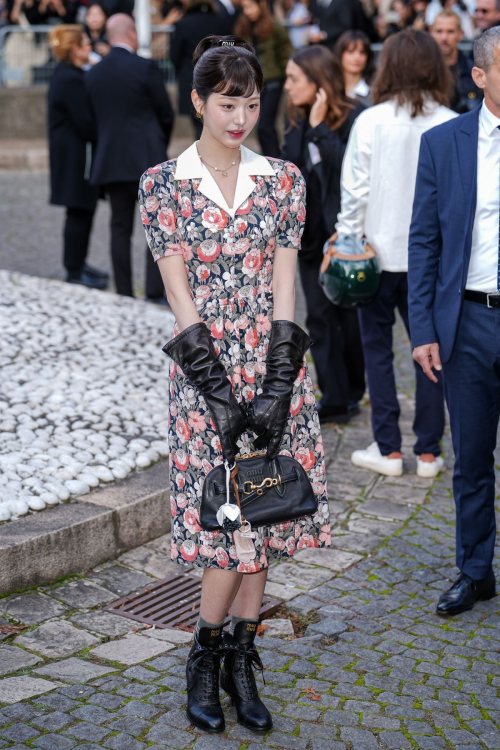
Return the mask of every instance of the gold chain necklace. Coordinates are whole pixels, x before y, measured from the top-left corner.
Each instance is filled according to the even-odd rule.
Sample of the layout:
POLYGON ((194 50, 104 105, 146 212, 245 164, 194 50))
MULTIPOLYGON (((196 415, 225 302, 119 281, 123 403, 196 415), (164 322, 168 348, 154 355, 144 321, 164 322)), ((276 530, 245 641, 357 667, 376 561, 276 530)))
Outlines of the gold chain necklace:
POLYGON ((234 166, 238 163, 236 160, 232 162, 229 166, 223 169, 221 169, 216 166, 211 165, 206 162, 200 154, 198 150, 197 151, 198 155, 202 163, 208 167, 209 167, 220 173, 222 177, 227 177, 227 172, 234 166))

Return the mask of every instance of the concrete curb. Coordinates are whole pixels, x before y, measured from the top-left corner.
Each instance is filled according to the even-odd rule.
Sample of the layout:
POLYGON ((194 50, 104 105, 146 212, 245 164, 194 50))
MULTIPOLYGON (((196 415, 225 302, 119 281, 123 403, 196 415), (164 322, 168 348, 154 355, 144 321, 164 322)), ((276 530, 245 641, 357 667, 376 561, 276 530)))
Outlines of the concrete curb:
POLYGON ((86 572, 105 560, 114 559, 127 550, 141 545, 168 532, 171 524, 168 482, 168 461, 163 461, 146 471, 135 474, 123 481, 96 491, 77 500, 0 526, 0 595, 48 583, 68 575, 86 572))

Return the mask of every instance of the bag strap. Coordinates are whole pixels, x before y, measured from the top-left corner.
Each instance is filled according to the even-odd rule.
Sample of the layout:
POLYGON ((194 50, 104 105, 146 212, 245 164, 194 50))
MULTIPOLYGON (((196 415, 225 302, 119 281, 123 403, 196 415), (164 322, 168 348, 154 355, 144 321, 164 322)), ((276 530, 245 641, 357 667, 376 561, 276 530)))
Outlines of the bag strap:
POLYGON ((231 471, 230 477, 234 490, 238 507, 240 512, 242 523, 245 523, 245 519, 242 512, 240 499, 239 490, 236 480, 236 477, 238 473, 239 469, 237 462, 235 462, 235 465, 231 471))

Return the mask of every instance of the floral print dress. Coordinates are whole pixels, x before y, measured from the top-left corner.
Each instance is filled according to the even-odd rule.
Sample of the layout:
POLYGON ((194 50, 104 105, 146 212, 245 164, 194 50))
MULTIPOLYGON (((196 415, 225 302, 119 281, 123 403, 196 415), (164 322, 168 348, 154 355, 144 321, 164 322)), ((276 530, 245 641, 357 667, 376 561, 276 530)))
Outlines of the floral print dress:
MULTIPOLYGON (((305 217, 305 184, 299 169, 292 163, 261 157, 242 146, 234 208, 229 208, 211 174, 202 164, 194 144, 179 157, 149 169, 141 178, 139 195, 141 215, 149 246, 155 259, 171 255, 183 255, 190 288, 200 317, 210 330, 216 351, 229 374, 237 400, 248 403, 258 391, 266 371, 266 360, 273 313, 272 275, 274 250, 276 246, 299 248, 305 217)), ((255 530, 256 559, 248 564, 239 560, 230 533, 203 530, 200 525, 200 504, 204 478, 214 466, 223 462, 220 442, 203 397, 190 383, 176 364, 170 360, 169 440, 170 448, 170 494, 172 518, 172 559, 180 563, 253 573, 268 566, 268 561, 286 559, 302 548, 330 545, 329 509, 326 488, 324 454, 312 383, 305 360, 294 385, 289 418, 279 453, 292 456, 303 465, 318 499, 318 509, 314 516, 255 530)), ((240 455, 253 452, 252 435, 244 433, 239 440, 240 455)))

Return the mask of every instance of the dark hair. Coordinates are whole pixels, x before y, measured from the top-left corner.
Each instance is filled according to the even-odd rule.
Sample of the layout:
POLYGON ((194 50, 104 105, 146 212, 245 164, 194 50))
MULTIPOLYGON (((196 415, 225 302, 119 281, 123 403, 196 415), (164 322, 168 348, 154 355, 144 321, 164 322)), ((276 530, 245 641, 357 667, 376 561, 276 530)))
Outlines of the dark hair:
POLYGON ((448 106, 453 87, 452 77, 445 63, 439 46, 429 33, 412 29, 407 29, 389 37, 384 43, 379 68, 372 88, 373 102, 378 104, 395 98, 399 105, 409 104, 411 111, 411 116, 414 117, 423 113, 426 101, 430 98, 441 105, 448 106))
POLYGON ((252 45, 241 38, 236 36, 212 36, 205 37, 197 46, 193 55, 194 72, 193 77, 193 88, 202 100, 206 101, 213 92, 234 97, 250 97, 256 89, 260 93, 263 87, 263 75, 261 67, 252 45))
POLYGON ((363 45, 363 51, 367 57, 367 63, 362 75, 369 84, 374 72, 374 56, 369 38, 363 31, 357 30, 349 30, 342 34, 336 43, 334 51, 342 65, 342 57, 345 51, 350 51, 360 43, 363 45))
MULTIPOLYGON (((352 102, 345 94, 342 69, 336 56, 326 47, 322 45, 312 45, 301 49, 295 52, 290 59, 299 66, 308 79, 319 88, 323 88, 327 94, 328 108, 325 120, 328 127, 332 130, 339 128, 346 120, 350 111, 354 106, 352 102)), ((288 117, 291 125, 296 126, 308 113, 308 108, 302 106, 298 107, 289 102, 288 109, 288 117)))
POLYGON ((275 22, 268 4, 268 0, 252 0, 255 4, 259 6, 260 11, 260 15, 257 21, 253 23, 248 19, 243 11, 239 14, 235 28, 235 33, 246 39, 251 39, 254 37, 259 41, 263 41, 268 39, 272 35, 275 22))
POLYGON ((108 14, 105 9, 101 3, 101 0, 90 0, 90 1, 87 6, 87 10, 96 5, 100 7, 100 8, 103 12, 106 18, 108 18, 108 14))

